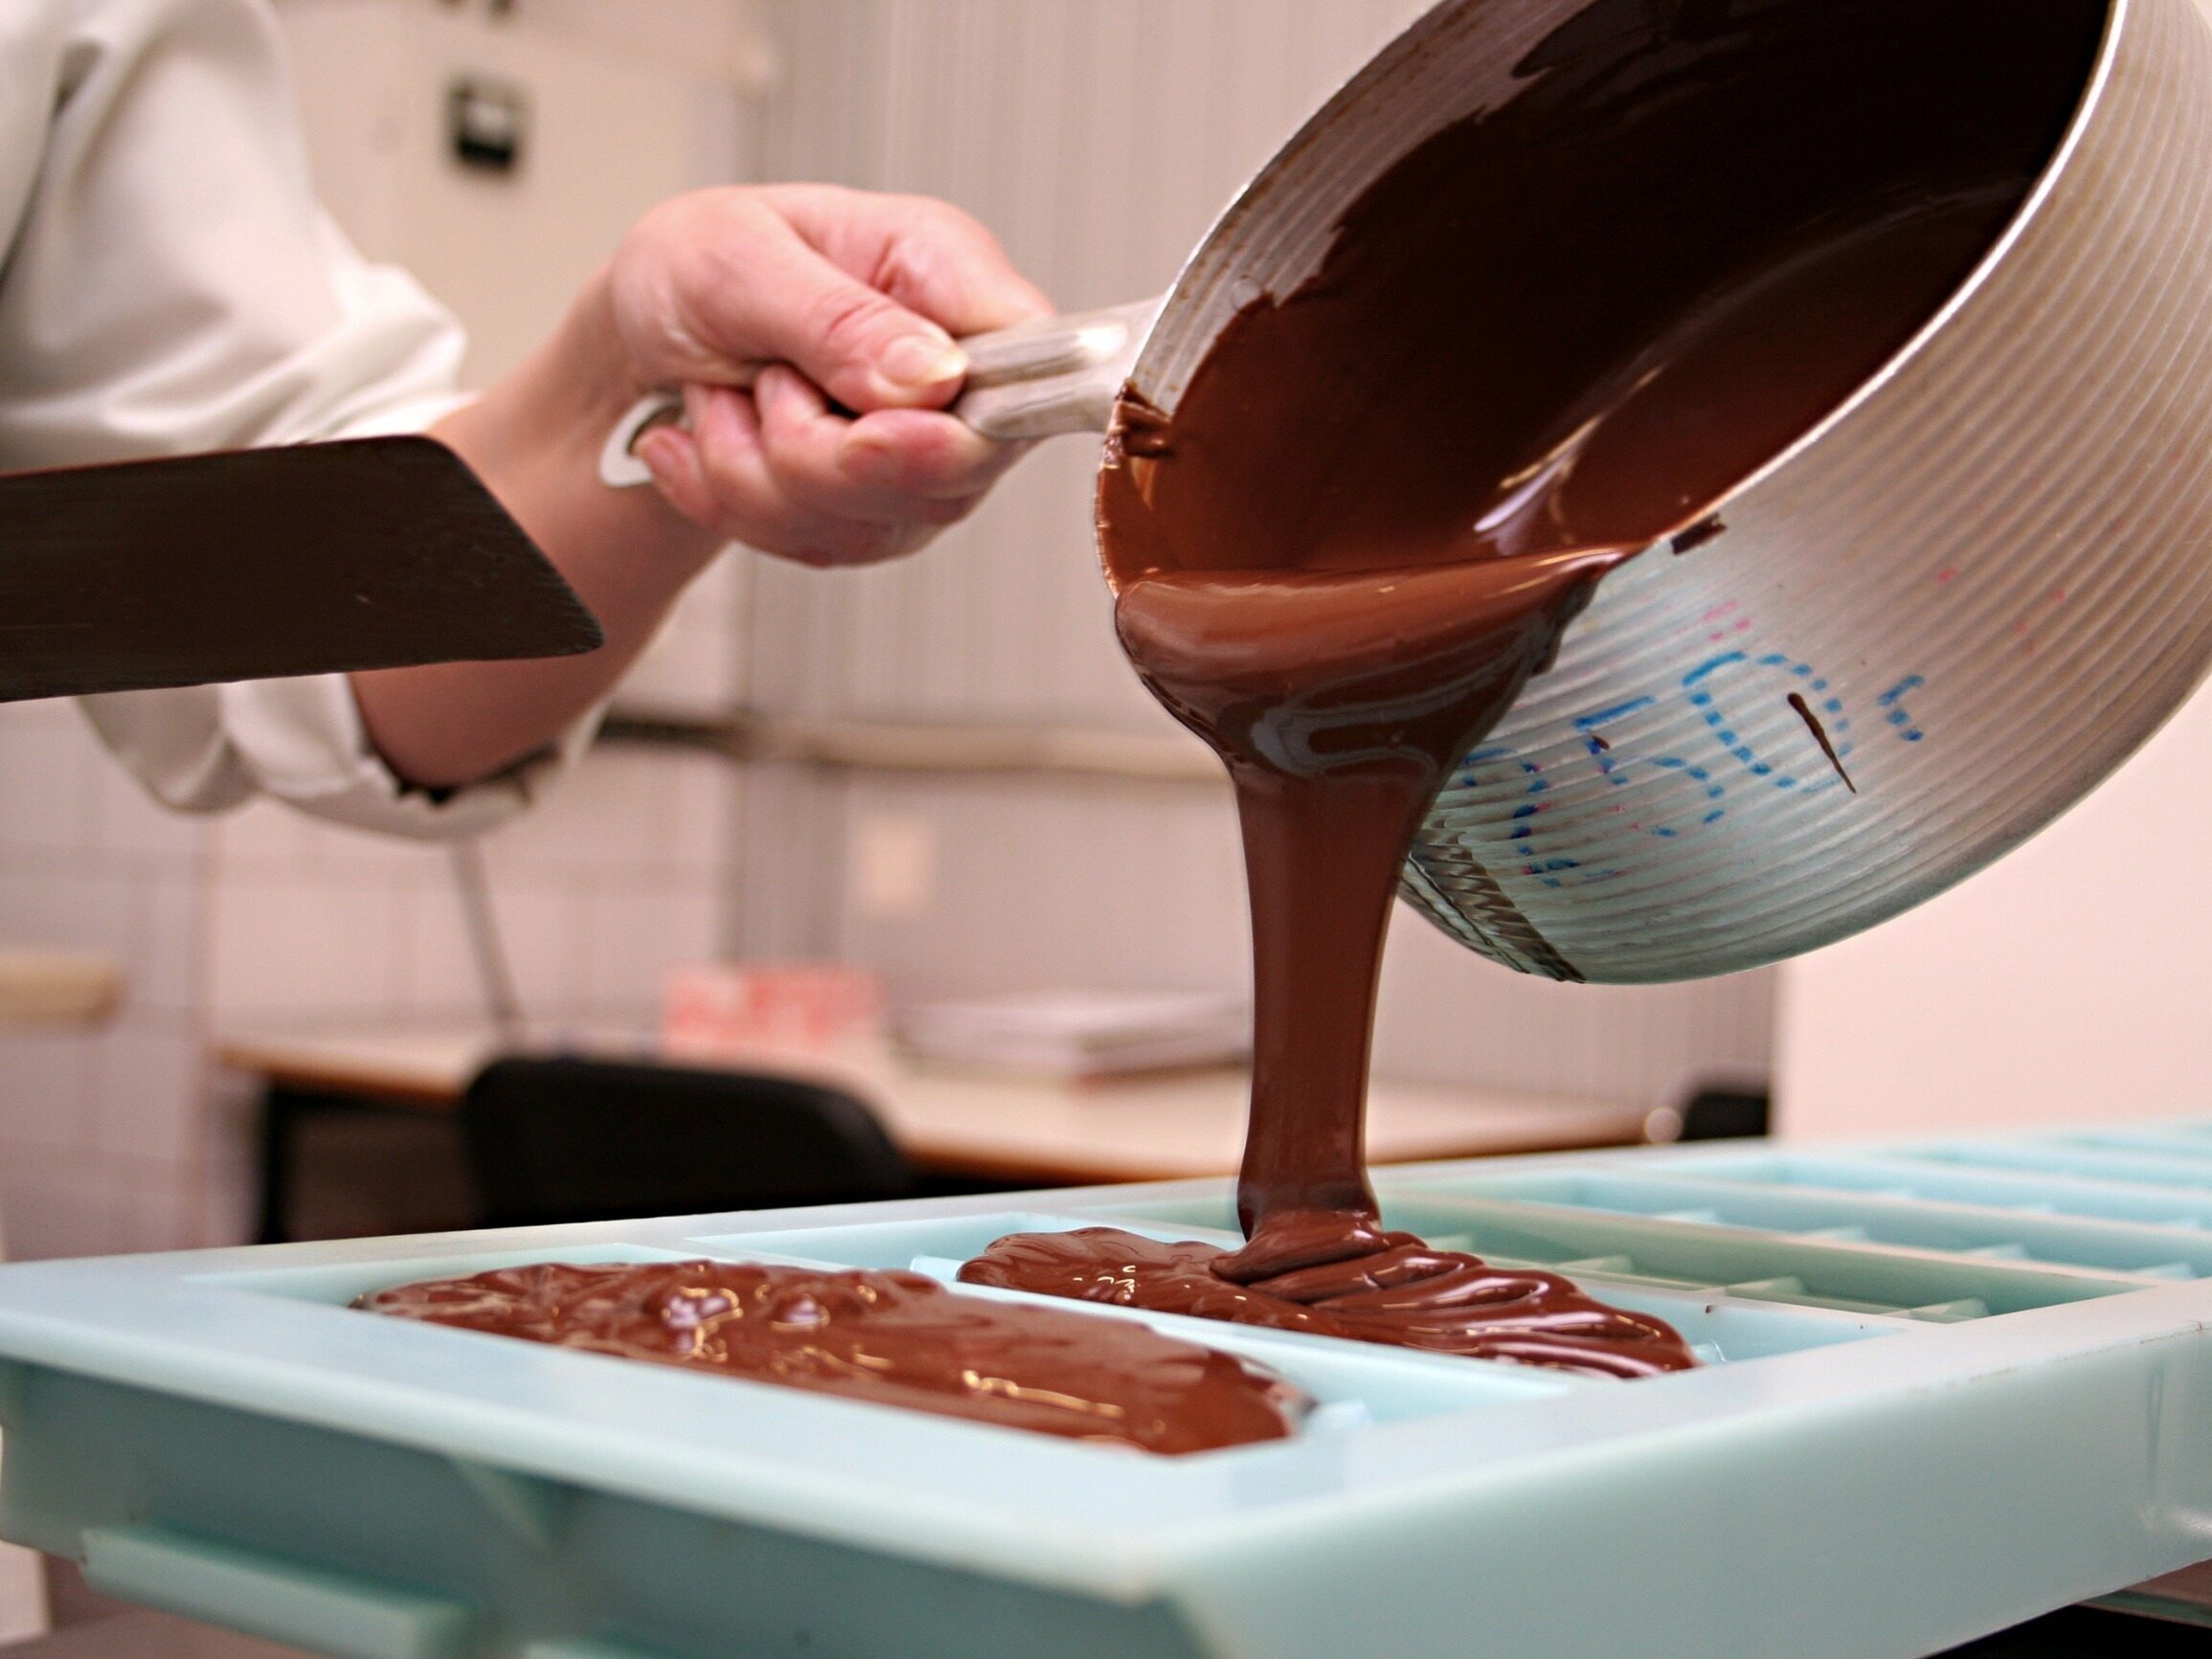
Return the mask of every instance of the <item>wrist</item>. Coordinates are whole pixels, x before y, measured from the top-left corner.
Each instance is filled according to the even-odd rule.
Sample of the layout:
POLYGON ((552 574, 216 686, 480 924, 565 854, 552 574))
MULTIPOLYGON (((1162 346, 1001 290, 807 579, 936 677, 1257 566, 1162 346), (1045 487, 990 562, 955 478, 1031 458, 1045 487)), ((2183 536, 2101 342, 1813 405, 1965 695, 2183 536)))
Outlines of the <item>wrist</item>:
POLYGON ((610 432, 647 387, 616 328, 608 273, 602 267, 581 289, 560 325, 527 359, 474 401, 439 423, 433 433, 467 460, 529 532, 545 547, 568 539, 553 519, 598 526, 596 540, 618 539, 627 555, 688 575, 712 558, 724 540, 682 515, 652 487, 614 490, 598 480, 599 454, 610 432))
POLYGON ((517 372, 529 380, 529 392, 549 422, 570 430, 581 445, 596 451, 608 430, 638 398, 653 389, 639 370, 618 325, 610 267, 602 265, 580 288, 557 328, 517 372))

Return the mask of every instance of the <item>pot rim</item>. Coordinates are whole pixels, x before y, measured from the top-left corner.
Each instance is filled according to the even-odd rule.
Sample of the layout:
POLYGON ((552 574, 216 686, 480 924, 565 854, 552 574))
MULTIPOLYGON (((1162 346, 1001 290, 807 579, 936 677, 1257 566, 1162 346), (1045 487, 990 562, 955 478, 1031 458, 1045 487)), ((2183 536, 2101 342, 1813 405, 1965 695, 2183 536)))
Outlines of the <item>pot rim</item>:
MULTIPOLYGON (((1181 264, 1134 357, 1127 385, 1141 390, 1159 350, 1181 331, 1177 325, 1210 295, 1211 281, 1201 280, 1228 248, 1262 243, 1285 210, 1275 204, 1298 197, 1292 170, 1316 166, 1315 158, 1329 156, 1330 127, 1454 16, 1487 0, 1439 0, 1380 49, 1326 99, 1237 191, 1181 264)), ((1654 545, 1725 509, 1727 505, 1766 482, 1874 401, 1981 293, 2046 206, 2102 109, 2137 0, 2104 0, 2106 18, 2093 63, 2062 138, 2012 216, 1960 284, 1908 339, 1852 392, 1769 460, 1663 531, 1654 545)), ((1462 111, 1445 121, 1432 122, 1413 137, 1415 146, 1473 111, 1462 111)), ((1411 150, 1411 145, 1382 162, 1358 187, 1364 189, 1411 150)), ((1099 549, 1109 587, 1118 593, 1121 583, 1099 549)), ((1145 392, 1171 416, 1172 405, 1145 392)), ((1341 219, 1329 227, 1332 241, 1341 227, 1341 219)))

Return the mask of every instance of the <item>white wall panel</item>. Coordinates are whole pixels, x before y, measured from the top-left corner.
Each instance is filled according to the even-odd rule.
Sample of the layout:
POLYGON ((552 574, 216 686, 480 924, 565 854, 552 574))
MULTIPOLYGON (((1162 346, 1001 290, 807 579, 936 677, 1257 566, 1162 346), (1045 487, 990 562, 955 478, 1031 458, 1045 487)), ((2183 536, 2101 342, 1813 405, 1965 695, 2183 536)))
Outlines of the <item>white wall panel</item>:
MULTIPOLYGON (((1418 6, 1403 0, 788 0, 768 10, 786 73, 767 113, 763 145, 769 175, 934 193, 957 202, 994 228, 1018 263, 1065 308, 1096 306, 1162 291, 1219 209, 1318 101, 1418 6)), ((779 706, 818 713, 1078 720, 1143 729, 1162 720, 1115 650, 1089 523, 1094 440, 1060 438, 1027 460, 975 521, 945 537, 924 561, 853 576, 762 569, 756 694, 779 706)))
POLYGON ((856 779, 842 792, 847 825, 864 835, 869 821, 918 819, 935 842, 930 901, 905 916, 871 916, 847 889, 833 942, 840 953, 880 966, 908 997, 981 994, 1026 987, 1076 985, 1244 990, 1248 984, 1246 908, 1235 823, 1223 790, 1031 779, 926 780, 886 777, 856 779))
POLYGON ((749 111, 732 73, 742 53, 741 14, 733 7, 620 8, 608 0, 556 7, 549 18, 530 7, 503 19, 485 11, 372 0, 288 0, 282 12, 317 187, 339 222, 370 257, 404 265, 466 322, 470 340, 463 379, 483 386, 518 363, 564 315, 580 278, 601 262, 638 215, 676 191, 743 176, 751 170, 749 111), (495 80, 519 92, 527 111, 519 165, 505 174, 459 167, 451 157, 446 97, 459 78, 495 80), (688 37, 694 51, 687 65, 675 48, 688 37), (722 28, 703 27, 717 12, 722 28))
POLYGON ((2212 1102, 2201 1043, 2212 953, 2212 844, 2205 835, 2206 776, 2212 773, 2212 689, 2202 689, 2107 783, 2020 849, 1951 891, 1875 930, 1791 963, 1784 969, 1776 1096, 1785 1133, 1809 1139, 1963 1132, 2133 1116, 2204 1113, 2212 1102))
POLYGON ((1377 1062, 1399 1077, 1426 1081, 1478 1079, 1499 1087, 1670 1104, 1698 1084, 1760 1083, 1768 1073, 1774 975, 1770 971, 1675 986, 1568 986, 1517 975, 1465 951, 1403 905, 1393 918, 1377 1021, 1377 1062))

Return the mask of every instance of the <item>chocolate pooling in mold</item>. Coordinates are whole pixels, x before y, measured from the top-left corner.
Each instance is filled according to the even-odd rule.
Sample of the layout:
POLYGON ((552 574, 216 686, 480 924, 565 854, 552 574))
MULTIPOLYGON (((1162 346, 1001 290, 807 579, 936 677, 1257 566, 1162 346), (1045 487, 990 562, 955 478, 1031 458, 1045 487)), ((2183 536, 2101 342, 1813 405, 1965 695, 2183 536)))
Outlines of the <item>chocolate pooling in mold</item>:
MULTIPOLYGON (((1555 1272, 1492 1266, 1465 1253, 1433 1249, 1411 1233, 1360 1233, 1360 1252, 1239 1282, 1222 1271, 1226 1251, 1203 1243, 1164 1243, 1108 1227, 1011 1236, 999 1240, 960 1269, 963 1281, 1046 1294, 1612 1377, 1634 1379, 1695 1364, 1684 1340, 1662 1320, 1602 1304, 1555 1272)), ((1317 1242, 1332 1252, 1342 1248, 1345 1232, 1330 1217, 1317 1225, 1317 1242)), ((1288 1256, 1290 1240, 1280 1225, 1269 1236, 1272 1249, 1288 1256)))
POLYGON ((873 1270, 840 1271, 698 1260, 637 1265, 536 1265, 396 1287, 368 1294, 355 1305, 371 1312, 975 1420, 1080 1440, 1175 1455, 1290 1436, 1313 1401, 1289 1383, 1233 1356, 1158 1334, 1140 1323, 960 1295, 917 1273, 873 1270))

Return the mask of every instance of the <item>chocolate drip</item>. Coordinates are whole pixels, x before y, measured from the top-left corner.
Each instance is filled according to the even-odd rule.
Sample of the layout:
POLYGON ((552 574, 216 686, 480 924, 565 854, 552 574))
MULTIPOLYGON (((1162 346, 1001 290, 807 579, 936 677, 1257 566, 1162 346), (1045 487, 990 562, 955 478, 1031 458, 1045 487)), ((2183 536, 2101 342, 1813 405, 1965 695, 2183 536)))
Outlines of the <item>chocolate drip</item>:
POLYGON ((1312 1402, 1293 1386, 1230 1355, 1159 1335, 1142 1325, 959 1296, 919 1274, 891 1271, 838 1272, 698 1260, 643 1265, 540 1265, 393 1288, 362 1297, 356 1306, 373 1312, 637 1359, 712 1370, 732 1376, 1160 1453, 1183 1453, 1288 1437, 1312 1402))
POLYGON ((1803 721, 1825 758, 1851 794, 1858 793, 1823 724, 1800 693, 1791 691, 1786 700, 1789 706, 1803 721))
POLYGON ((1345 1228, 1337 1214, 1271 1221, 1271 1240, 1281 1258, 1259 1270, 1202 1243, 1162 1243, 1110 1228, 1012 1236, 997 1241, 960 1269, 962 1281, 1046 1294, 1619 1378, 1637 1378, 1694 1366, 1684 1340, 1661 1320, 1598 1303, 1557 1273, 1493 1267, 1469 1254, 1432 1249, 1411 1233, 1345 1228))

